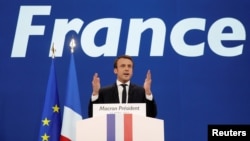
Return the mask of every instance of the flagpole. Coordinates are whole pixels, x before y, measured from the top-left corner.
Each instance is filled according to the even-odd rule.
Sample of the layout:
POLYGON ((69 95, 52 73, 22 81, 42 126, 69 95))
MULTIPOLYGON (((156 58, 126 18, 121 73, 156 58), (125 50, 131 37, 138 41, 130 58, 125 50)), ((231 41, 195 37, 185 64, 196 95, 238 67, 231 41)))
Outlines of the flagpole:
POLYGON ((53 42, 51 50, 52 54, 51 58, 52 57, 53 60, 55 58, 55 54, 56 50, 54 46, 54 44, 53 42))
POLYGON ((71 53, 74 53, 74 49, 76 46, 75 39, 73 37, 70 42, 70 45, 69 45, 71 49, 71 53))

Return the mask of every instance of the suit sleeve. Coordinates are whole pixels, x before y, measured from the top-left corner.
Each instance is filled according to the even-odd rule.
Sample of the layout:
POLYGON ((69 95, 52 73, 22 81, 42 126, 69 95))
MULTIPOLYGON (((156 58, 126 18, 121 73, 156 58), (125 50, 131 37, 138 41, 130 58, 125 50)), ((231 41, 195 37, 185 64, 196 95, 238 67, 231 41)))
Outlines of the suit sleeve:
POLYGON ((157 115, 157 106, 155 100, 154 99, 154 97, 152 101, 146 99, 146 115, 149 117, 156 117, 157 115))

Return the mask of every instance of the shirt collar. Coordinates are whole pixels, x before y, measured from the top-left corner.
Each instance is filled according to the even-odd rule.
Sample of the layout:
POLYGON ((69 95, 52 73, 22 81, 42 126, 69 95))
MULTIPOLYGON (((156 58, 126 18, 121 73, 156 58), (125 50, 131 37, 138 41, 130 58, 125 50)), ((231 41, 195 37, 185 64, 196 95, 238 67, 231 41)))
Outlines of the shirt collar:
MULTIPOLYGON (((124 84, 118 80, 116 80, 116 81, 117 86, 121 86, 119 85, 124 84)), ((125 85, 126 83, 128 87, 130 85, 130 81, 126 82, 125 85)))

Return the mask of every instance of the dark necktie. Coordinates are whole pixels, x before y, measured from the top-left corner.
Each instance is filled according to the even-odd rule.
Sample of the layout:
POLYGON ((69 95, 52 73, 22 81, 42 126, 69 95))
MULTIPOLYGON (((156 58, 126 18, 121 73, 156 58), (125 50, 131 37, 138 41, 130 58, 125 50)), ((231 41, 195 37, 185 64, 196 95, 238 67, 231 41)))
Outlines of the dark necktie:
POLYGON ((126 88, 127 84, 121 84, 122 88, 123 86, 122 97, 122 103, 126 103, 126 88))

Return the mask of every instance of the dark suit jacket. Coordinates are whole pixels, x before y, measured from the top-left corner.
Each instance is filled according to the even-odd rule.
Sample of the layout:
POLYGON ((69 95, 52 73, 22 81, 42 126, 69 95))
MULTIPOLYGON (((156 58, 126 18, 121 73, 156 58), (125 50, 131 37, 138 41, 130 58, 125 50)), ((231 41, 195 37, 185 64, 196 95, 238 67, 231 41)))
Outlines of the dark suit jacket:
MULTIPOLYGON (((128 103, 146 103, 146 115, 149 117, 156 117, 157 113, 157 108, 156 103, 154 99, 151 101, 146 99, 145 93, 145 89, 143 87, 130 83, 128 97, 128 103)), ((119 103, 118 89, 116 83, 113 84, 113 85, 101 88, 99 91, 99 96, 97 100, 92 102, 90 99, 88 110, 89 117, 92 117, 93 105, 93 104, 100 103, 119 103)))

